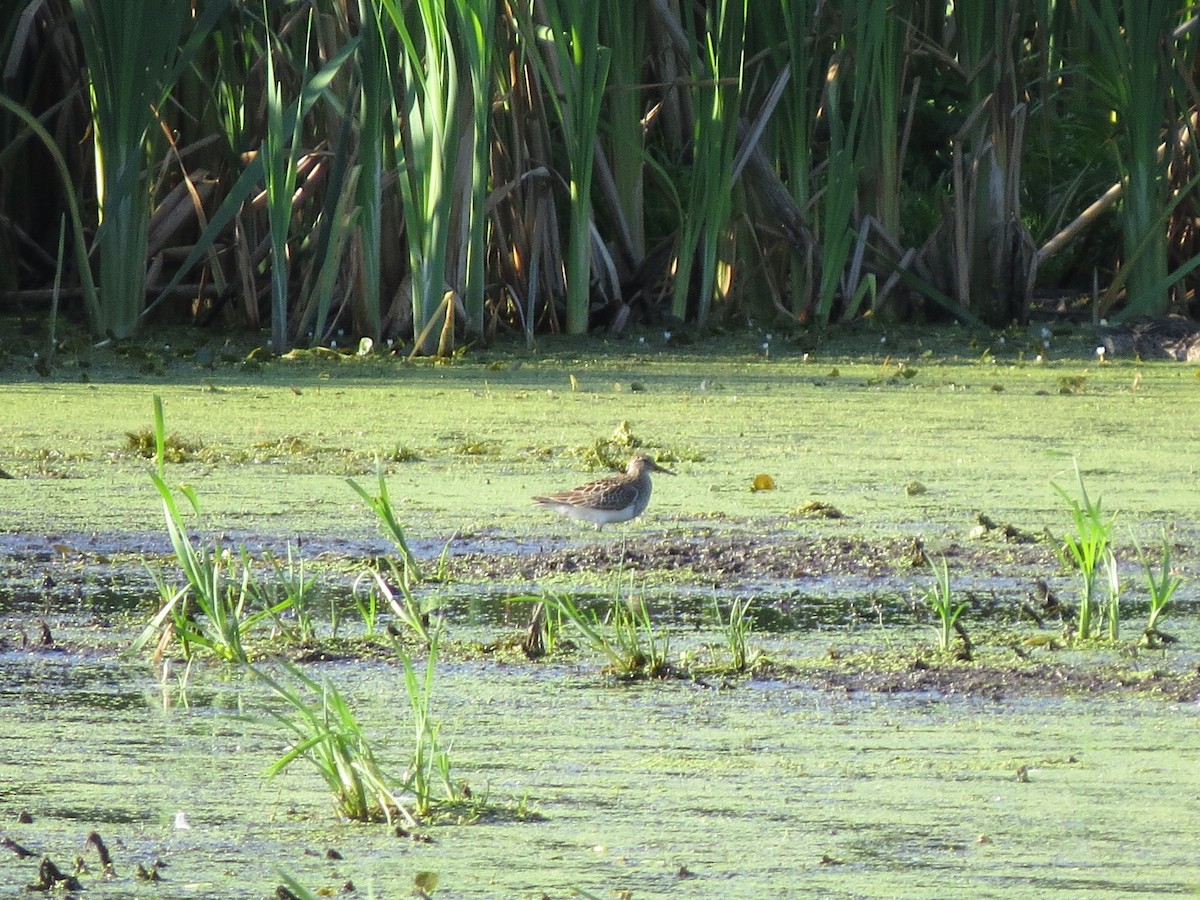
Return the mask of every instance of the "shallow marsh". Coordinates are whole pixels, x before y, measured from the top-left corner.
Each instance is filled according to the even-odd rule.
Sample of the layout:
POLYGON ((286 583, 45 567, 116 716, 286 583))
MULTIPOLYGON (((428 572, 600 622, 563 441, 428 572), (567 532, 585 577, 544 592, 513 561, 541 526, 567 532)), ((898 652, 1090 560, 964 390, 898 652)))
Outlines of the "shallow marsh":
POLYGON ((1051 481, 1071 481, 1070 455, 1113 506, 1137 517, 1194 520, 1196 460, 1181 449, 1194 428, 1200 383, 1190 366, 1122 361, 1101 364, 1087 355, 1088 339, 1064 337, 1061 355, 1037 362, 1030 358, 1040 346, 961 344, 962 353, 923 357, 929 334, 860 342, 858 353, 842 355, 777 346, 770 357, 737 345, 720 357, 693 349, 619 342, 599 353, 480 354, 450 366, 348 357, 341 362, 318 359, 205 369, 181 357, 160 376, 128 377, 94 366, 88 384, 17 377, 0 387, 6 426, 0 439, 0 465, 17 478, 3 482, 4 532, 157 531, 159 523, 145 477, 147 462, 126 449, 127 435, 150 425, 150 394, 164 396, 168 430, 200 448, 170 474, 197 487, 213 528, 346 539, 370 534, 371 522, 357 517, 341 478, 370 474, 375 455, 416 459, 387 465, 414 534, 439 541, 458 533, 579 536, 568 523, 551 524, 527 502, 532 493, 575 483, 582 476, 580 453, 627 421, 634 436, 678 467, 682 477, 661 483, 641 533, 710 520, 783 520, 808 500, 828 501, 850 517, 856 531, 888 532, 964 527, 976 510, 1036 531, 1060 514, 1051 481), (777 491, 750 492, 757 473, 772 474, 777 491))
MULTIPOLYGON (((576 886, 600 896, 762 897, 1127 896, 1193 893, 1200 883, 1194 848, 1199 837, 1197 706, 1110 696, 1012 697, 996 702, 973 696, 833 692, 790 681, 752 681, 726 691, 680 681, 613 687, 588 666, 535 669, 476 663, 448 665, 438 674, 436 708, 447 723, 458 771, 495 800, 526 800, 533 818, 432 827, 430 844, 398 838, 382 825, 339 825, 315 775, 300 767, 268 783, 260 774, 282 748, 280 733, 241 713, 263 708, 262 691, 235 673, 199 672, 188 692, 189 706, 169 706, 147 666, 119 664, 103 650, 90 659, 67 654, 4 654, 6 689, 0 703, 0 790, 5 836, 66 866, 79 854, 89 861, 88 896, 265 897, 285 870, 311 888, 336 892, 351 880, 361 896, 408 896, 417 871, 437 872, 443 897, 568 897, 576 886), (118 877, 105 881, 82 841, 94 829, 108 842, 118 877), (163 881, 139 884, 132 870, 158 862, 163 881), (31 824, 16 823, 19 810, 31 812, 31 824)), ((396 666, 361 662, 317 666, 349 695, 393 766, 405 731, 401 680, 396 666)), ((0 854, 0 895, 22 896, 37 862, 0 854)))
MULTIPOLYGON (((69 870, 82 854, 88 896, 267 897, 286 870, 312 889, 337 891, 352 880, 360 896, 410 896, 418 871, 439 875, 438 897, 647 896, 709 897, 1152 896, 1200 891, 1197 720, 1196 458, 1188 446, 1200 423, 1195 370, 1174 363, 1096 362, 1086 332, 1007 337, 950 336, 954 349, 925 357, 930 335, 910 331, 825 350, 790 341, 729 345, 720 358, 651 336, 595 350, 562 342, 541 353, 477 353, 449 366, 352 359, 199 366, 179 347, 161 374, 145 375, 100 358, 47 382, 13 367, 1 388, 0 507, 0 834, 69 870), (178 660, 167 677, 147 659, 120 656, 155 607, 141 560, 163 558, 168 548, 148 468, 125 438, 149 425, 151 394, 164 397, 168 429, 196 448, 166 476, 198 490, 206 532, 278 552, 300 539, 329 589, 345 591, 357 568, 388 547, 343 479, 370 482, 378 453, 418 553, 432 560, 450 538, 452 583, 429 589, 448 605, 450 637, 462 646, 439 665, 433 708, 447 729, 457 774, 501 805, 531 812, 430 827, 433 844, 400 839, 383 826, 339 824, 317 774, 298 766, 269 783, 259 776, 284 748, 284 736, 264 721, 265 690, 239 670, 197 663, 182 690, 178 660), (477 649, 521 627, 509 594, 556 589, 603 597, 613 588, 622 531, 592 533, 532 508, 528 496, 591 479, 584 453, 622 424, 681 474, 657 480, 649 512, 627 530, 626 584, 650 597, 675 653, 703 657, 716 639, 711 604, 752 595, 763 617, 754 639, 779 665, 756 676, 614 685, 586 653, 537 664, 477 649), (1131 654, 1128 645, 1013 653, 1032 626, 1018 608, 1038 576, 1068 598, 1075 583, 1040 536, 1068 524, 1052 482, 1072 485, 1071 455, 1121 522, 1117 535, 1127 580, 1135 586, 1131 533, 1147 540, 1169 525, 1184 583, 1166 627, 1184 640, 1166 652, 1131 654), (973 596, 964 620, 981 647, 975 664, 930 660, 916 585, 929 577, 910 563, 913 537, 949 559, 952 577, 973 596), (106 881, 83 841, 95 829, 109 845, 118 877, 106 881), (1021 533, 1027 544, 971 535, 980 513, 1021 533), (833 504, 844 518, 804 517, 809 500, 833 504), (162 882, 137 882, 132 870, 158 861, 162 882), (771 474, 777 490, 751 492, 757 474, 771 474), (38 645, 38 618, 48 624, 54 646, 38 645)), ((395 767, 409 727, 400 666, 365 655, 307 666, 334 679, 395 767)), ((0 848, 0 895, 24 895, 38 863, 0 848)), ((1126 632, 1135 641, 1145 598, 1130 587, 1126 632)))

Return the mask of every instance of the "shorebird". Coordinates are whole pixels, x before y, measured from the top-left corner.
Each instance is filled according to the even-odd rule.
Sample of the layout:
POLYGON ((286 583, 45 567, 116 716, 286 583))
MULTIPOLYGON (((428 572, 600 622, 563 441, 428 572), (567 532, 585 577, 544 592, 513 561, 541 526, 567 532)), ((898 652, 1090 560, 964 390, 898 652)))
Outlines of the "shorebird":
POLYGON ((647 454, 638 454, 632 457, 624 474, 597 480, 571 490, 533 498, 537 504, 552 509, 569 518, 594 524, 599 531, 606 524, 629 521, 643 513, 649 502, 651 494, 650 472, 659 472, 670 475, 676 474, 660 466, 647 454))

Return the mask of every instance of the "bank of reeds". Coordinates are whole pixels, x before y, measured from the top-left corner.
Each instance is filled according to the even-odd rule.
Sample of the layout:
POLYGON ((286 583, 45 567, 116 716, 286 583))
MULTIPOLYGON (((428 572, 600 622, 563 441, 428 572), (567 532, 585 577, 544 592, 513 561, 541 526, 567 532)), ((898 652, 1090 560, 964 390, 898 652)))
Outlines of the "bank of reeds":
POLYGON ((1001 325, 1023 318, 1036 291, 1090 290, 1093 278, 1111 287, 1096 307, 1146 315, 1187 308, 1197 252, 1190 187, 1195 181, 1195 7, 1156 0, 1131 7, 1114 0, 1061 4, 1008 0, 989 5, 827 0, 606 3, 581 15, 559 2, 313 0, 311 4, 52 0, 32 5, 0 26, 0 308, 17 300, 49 312, 62 216, 71 222, 63 295, 98 334, 127 335, 156 315, 270 328, 276 351, 299 342, 325 343, 339 327, 359 336, 410 340, 421 353, 447 353, 466 334, 623 328, 638 321, 781 319, 797 323, 928 314, 1001 325))

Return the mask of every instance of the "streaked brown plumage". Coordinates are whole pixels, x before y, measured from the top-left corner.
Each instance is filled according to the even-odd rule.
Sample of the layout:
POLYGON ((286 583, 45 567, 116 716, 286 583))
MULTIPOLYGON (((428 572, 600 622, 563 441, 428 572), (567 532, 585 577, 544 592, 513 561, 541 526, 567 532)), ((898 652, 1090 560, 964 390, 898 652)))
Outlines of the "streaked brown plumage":
POLYGON ((552 509, 569 518, 594 524, 599 530, 606 524, 628 521, 642 514, 649 503, 651 492, 650 472, 659 472, 670 475, 676 474, 660 466, 648 454, 637 454, 630 461, 624 474, 601 479, 571 490, 532 498, 540 505, 552 509))

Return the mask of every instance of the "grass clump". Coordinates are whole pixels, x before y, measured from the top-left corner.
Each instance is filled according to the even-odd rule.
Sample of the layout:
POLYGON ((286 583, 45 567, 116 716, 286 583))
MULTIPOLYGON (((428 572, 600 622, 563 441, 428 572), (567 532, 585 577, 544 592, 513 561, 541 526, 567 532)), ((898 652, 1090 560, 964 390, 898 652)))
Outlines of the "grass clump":
POLYGON ((398 800, 395 784, 381 769, 370 742, 347 700, 328 678, 318 683, 294 665, 285 663, 283 667, 293 683, 288 683, 259 669, 252 670, 285 703, 285 711, 272 711, 271 716, 294 736, 294 741, 284 754, 267 768, 265 775, 273 778, 299 759, 307 759, 318 771, 331 791, 338 814, 354 821, 377 821, 384 818, 390 825, 396 815, 413 825, 417 822, 398 800))
POLYGON ((290 663, 282 663, 286 680, 255 668, 254 673, 284 702, 283 710, 272 711, 271 716, 293 735, 293 743, 264 773, 272 778, 300 759, 306 759, 317 769, 331 791, 338 814, 351 820, 367 822, 400 818, 411 827, 444 809, 457 807, 466 799, 477 813, 485 804, 472 798, 468 787, 453 782, 449 749, 440 739, 441 723, 432 716, 432 701, 436 670, 437 638, 431 643, 423 674, 419 676, 411 656, 399 649, 412 725, 408 750, 409 761, 401 777, 395 778, 385 773, 364 730, 347 699, 328 678, 318 682, 290 663))
POLYGON ((246 662, 249 657, 244 640, 266 622, 280 619, 281 614, 295 603, 296 595, 283 591, 280 599, 268 600, 269 592, 253 573, 253 561, 244 547, 237 554, 215 542, 210 545, 194 545, 177 522, 171 522, 172 541, 176 544, 176 558, 184 574, 184 582, 176 588, 169 585, 161 572, 151 572, 162 599, 162 607, 132 647, 133 652, 140 650, 154 634, 161 634, 160 652, 172 635, 179 641, 184 657, 191 659, 197 647, 217 658, 229 662, 246 662))
POLYGON ((549 595, 543 598, 528 598, 544 602, 547 609, 560 616, 575 628, 584 644, 607 659, 606 672, 621 680, 632 680, 669 677, 673 672, 669 662, 669 636, 655 628, 644 597, 628 598, 614 597, 603 621, 595 610, 582 610, 571 595, 549 595))
POLYGON ((751 670, 762 657, 762 652, 750 649, 749 641, 753 628, 753 617, 750 610, 751 602, 750 598, 737 598, 730 605, 727 615, 722 614, 719 604, 715 604, 718 622, 720 623, 731 670, 736 673, 741 674, 751 670))
POLYGON ((1161 548, 1157 564, 1148 558, 1139 545, 1137 551, 1149 597, 1149 614, 1142 641, 1144 645, 1152 649, 1159 649, 1166 645, 1177 642, 1177 638, 1160 630, 1159 622, 1170 604, 1176 591, 1182 583, 1182 578, 1173 572, 1171 566, 1171 546, 1169 537, 1164 529, 1161 542, 1161 548))
POLYGON ((418 816, 428 817, 441 805, 453 806, 463 799, 470 799, 468 790, 453 782, 451 776, 452 766, 448 748, 440 742, 441 723, 433 718, 431 711, 437 649, 436 636, 430 644, 423 679, 419 679, 411 657, 401 649, 399 653, 404 670, 405 685, 412 721, 409 765, 404 776, 404 789, 413 796, 413 808, 418 816))
POLYGON ((310 645, 316 638, 316 618, 314 610, 317 577, 307 573, 304 558, 289 542, 286 552, 286 558, 281 559, 268 551, 265 555, 265 560, 270 567, 273 577, 268 581, 260 582, 258 592, 268 609, 278 610, 286 615, 273 614, 273 618, 280 633, 289 640, 300 645, 310 645))
POLYGON ((942 559, 937 563, 926 555, 926 562, 936 578, 925 594, 925 598, 936 619, 935 629, 937 637, 937 645, 940 652, 947 653, 952 651, 955 634, 963 638, 965 652, 969 655, 969 645, 959 619, 961 615, 968 605, 965 601, 959 603, 952 589, 946 561, 942 559))
POLYGON ((1092 499, 1087 492, 1077 461, 1073 460, 1079 496, 1073 496, 1057 484, 1052 486, 1066 504, 1075 530, 1064 535, 1062 547, 1057 550, 1060 561, 1064 566, 1076 569, 1080 574, 1080 598, 1076 634, 1079 639, 1090 639, 1096 632, 1096 622, 1102 613, 1106 613, 1109 621, 1110 636, 1115 637, 1119 610, 1119 585, 1116 580, 1116 560, 1111 548, 1111 543, 1116 514, 1107 516, 1102 512, 1101 498, 1092 499), (1096 582, 1102 566, 1110 574, 1108 602, 1102 610, 1096 582))
MULTIPOLYGON (((181 585, 171 586, 161 572, 151 572, 163 601, 159 611, 134 644, 131 652, 137 652, 156 634, 162 633, 159 646, 160 653, 172 634, 180 641, 185 658, 191 658, 194 646, 203 648, 218 658, 236 663, 248 660, 244 638, 264 622, 275 618, 304 598, 314 582, 304 578, 302 563, 297 576, 295 559, 289 547, 289 569, 276 569, 283 575, 277 584, 261 582, 253 570, 253 560, 245 547, 234 553, 217 542, 196 541, 189 535, 175 493, 165 481, 166 441, 161 397, 153 397, 156 470, 149 475, 162 503, 165 523, 177 564, 183 576, 181 585)), ((178 489, 198 517, 201 510, 195 491, 185 484, 178 489)))

